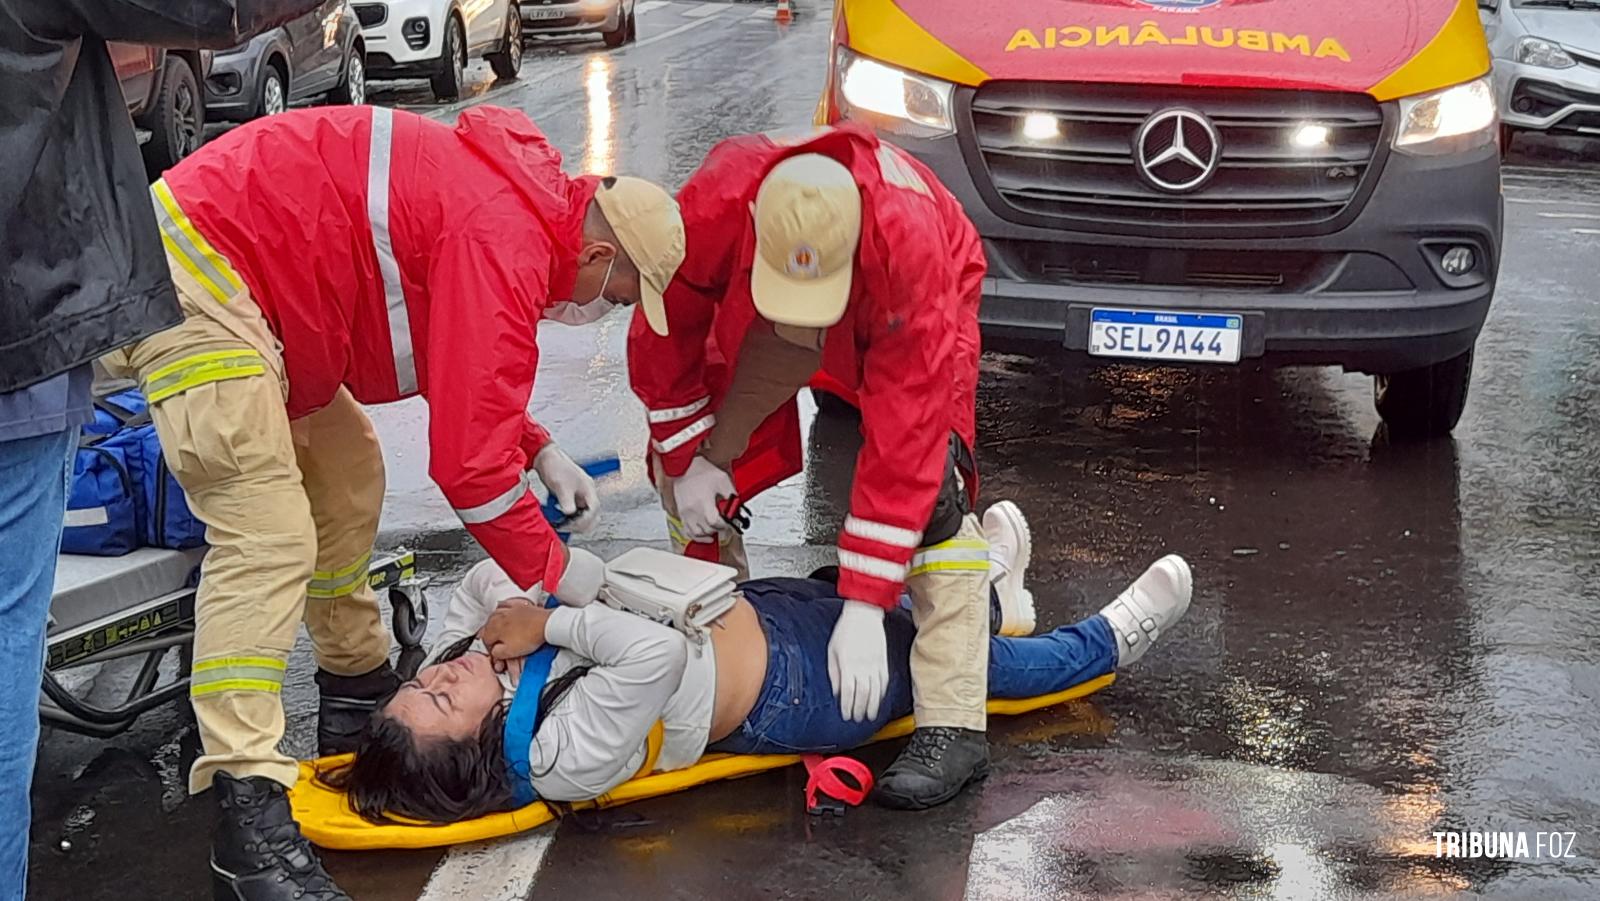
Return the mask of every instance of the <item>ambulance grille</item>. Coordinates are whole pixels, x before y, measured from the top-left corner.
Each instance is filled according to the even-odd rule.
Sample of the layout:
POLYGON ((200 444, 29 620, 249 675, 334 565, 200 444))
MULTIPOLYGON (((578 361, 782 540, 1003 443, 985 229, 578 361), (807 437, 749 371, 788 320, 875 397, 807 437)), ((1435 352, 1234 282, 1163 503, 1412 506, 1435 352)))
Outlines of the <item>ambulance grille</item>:
POLYGON ((968 113, 982 170, 978 176, 998 197, 997 211, 1008 218, 1047 226, 1106 227, 1116 231, 1161 232, 1226 228, 1234 230, 1329 225, 1353 206, 1379 167, 1385 131, 1383 111, 1373 99, 1363 94, 1287 90, 1217 89, 1001 81, 984 85, 973 94, 968 113), (1149 185, 1136 169, 1134 144, 1141 127, 1154 113, 1176 108, 1199 113, 1215 127, 1221 148, 1215 175, 1193 192, 1171 193, 1149 185), (1055 137, 1029 137, 1023 130, 1030 113, 1056 117, 1055 137), (1297 146, 1294 139, 1306 124, 1327 128, 1326 142, 1308 147, 1297 146))

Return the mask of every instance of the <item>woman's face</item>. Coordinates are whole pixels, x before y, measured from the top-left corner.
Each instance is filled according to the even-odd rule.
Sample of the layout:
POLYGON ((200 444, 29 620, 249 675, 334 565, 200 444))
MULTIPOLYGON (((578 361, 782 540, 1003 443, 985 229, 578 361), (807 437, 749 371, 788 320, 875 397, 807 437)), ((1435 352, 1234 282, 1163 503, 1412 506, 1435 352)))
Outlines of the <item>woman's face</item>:
POLYGON ((494 671, 489 657, 483 653, 469 652, 454 660, 424 668, 413 681, 404 684, 385 708, 386 713, 406 727, 419 738, 466 740, 476 735, 481 724, 503 697, 502 686, 494 671))

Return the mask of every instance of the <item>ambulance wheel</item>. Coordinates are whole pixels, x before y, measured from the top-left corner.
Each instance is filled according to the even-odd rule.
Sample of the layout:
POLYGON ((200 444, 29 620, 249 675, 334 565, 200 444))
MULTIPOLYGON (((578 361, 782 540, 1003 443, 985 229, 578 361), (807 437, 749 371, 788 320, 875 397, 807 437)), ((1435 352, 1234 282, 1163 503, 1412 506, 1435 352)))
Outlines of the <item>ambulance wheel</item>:
POLYGON ((855 418, 859 416, 859 411, 845 399, 828 391, 812 388, 812 395, 817 407, 818 414, 837 418, 855 418))
POLYGON ((459 97, 464 81, 466 45, 460 18, 452 13, 447 22, 444 40, 444 50, 440 61, 442 70, 430 77, 430 84, 436 99, 440 101, 453 101, 459 97))
POLYGON ((621 4, 619 2, 618 13, 618 22, 616 28, 601 33, 604 45, 609 48, 617 48, 628 42, 630 38, 629 18, 625 13, 621 4))
POLYGON ((1512 126, 1503 124, 1499 127, 1499 140, 1500 150, 1502 157, 1508 155, 1511 150, 1516 131, 1512 126))
POLYGON ((515 1, 509 4, 507 16, 507 28, 502 51, 486 56, 497 79, 504 80, 511 80, 518 77, 523 59, 523 40, 519 6, 515 1))
POLYGON ((1374 377, 1374 397, 1377 410, 1392 437, 1401 440, 1422 440, 1444 437, 1451 433, 1464 411, 1469 391, 1474 353, 1470 350, 1456 357, 1426 367, 1374 377))

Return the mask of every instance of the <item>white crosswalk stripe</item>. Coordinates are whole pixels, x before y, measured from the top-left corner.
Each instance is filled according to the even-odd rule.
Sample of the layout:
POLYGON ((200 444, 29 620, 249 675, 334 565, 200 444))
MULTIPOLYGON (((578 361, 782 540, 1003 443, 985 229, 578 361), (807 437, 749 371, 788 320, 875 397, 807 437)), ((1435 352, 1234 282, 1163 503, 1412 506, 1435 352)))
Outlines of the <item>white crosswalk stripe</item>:
POLYGON ((641 15, 645 15, 659 9, 673 5, 667 0, 642 0, 635 5, 634 12, 636 16, 641 15))
POLYGON ((686 18, 705 18, 718 15, 729 8, 729 4, 716 2, 707 2, 700 5, 683 13, 686 18))
POLYGON ((556 832, 557 824, 553 823, 531 832, 499 840, 452 847, 437 866, 418 901, 458 901, 463 898, 478 901, 523 901, 529 896, 542 863, 556 832))

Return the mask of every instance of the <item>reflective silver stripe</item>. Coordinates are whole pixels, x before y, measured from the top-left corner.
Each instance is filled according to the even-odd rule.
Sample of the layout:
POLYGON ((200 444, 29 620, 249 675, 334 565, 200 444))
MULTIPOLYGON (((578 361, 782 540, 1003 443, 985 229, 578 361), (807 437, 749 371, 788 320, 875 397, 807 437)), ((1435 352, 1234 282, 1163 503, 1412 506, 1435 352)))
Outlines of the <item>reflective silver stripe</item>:
POLYGON ((663 441, 653 441, 652 445, 658 453, 668 453, 682 446, 694 438, 710 430, 715 424, 715 418, 713 414, 708 414, 663 441))
POLYGON ((672 408, 653 410, 647 412, 648 421, 652 424, 659 424, 672 422, 686 418, 698 412, 709 404, 710 398, 704 397, 688 405, 672 408))
POLYGON ((415 393, 418 387, 411 330, 398 261, 394 255, 389 226, 390 165, 393 133, 393 115, 390 109, 376 106, 372 108, 367 207, 373 238, 373 246, 383 283, 398 389, 405 394, 415 393))
POLYGON ((101 506, 66 511, 63 523, 64 527, 82 527, 104 525, 109 522, 108 508, 101 506))
POLYGON ((961 571, 973 571, 986 572, 990 570, 989 547, 987 540, 957 538, 924 549, 913 556, 909 573, 910 577, 936 572, 961 571))
POLYGON ((921 532, 874 521, 862 519, 851 515, 846 518, 844 525, 844 533, 862 539, 909 549, 916 549, 921 542, 921 532))
POLYGON ((908 568, 905 564, 901 564, 852 551, 840 550, 838 554, 840 567, 880 579, 895 582, 904 581, 908 568))
POLYGON ((511 510, 530 490, 528 474, 524 473, 522 477, 511 489, 483 504, 468 508, 453 508, 463 523, 469 525, 484 524, 496 519, 511 510))

